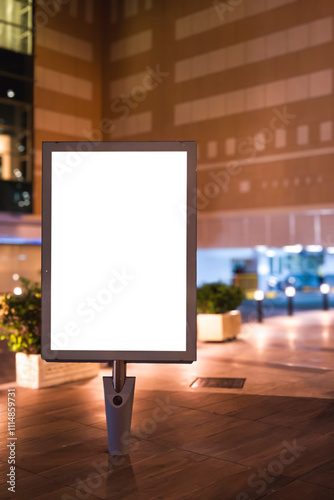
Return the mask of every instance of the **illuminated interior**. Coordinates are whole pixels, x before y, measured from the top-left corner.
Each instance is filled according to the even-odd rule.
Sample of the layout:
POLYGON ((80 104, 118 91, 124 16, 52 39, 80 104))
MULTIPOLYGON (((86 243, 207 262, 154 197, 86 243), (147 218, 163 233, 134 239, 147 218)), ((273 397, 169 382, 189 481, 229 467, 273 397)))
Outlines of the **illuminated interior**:
POLYGON ((0 47, 29 55, 31 55, 33 51, 33 36, 32 32, 33 24, 33 9, 32 0, 2 0, 0 8, 0 47))
POLYGON ((5 180, 9 180, 11 177, 11 137, 7 134, 2 134, 0 137, 0 177, 5 180))

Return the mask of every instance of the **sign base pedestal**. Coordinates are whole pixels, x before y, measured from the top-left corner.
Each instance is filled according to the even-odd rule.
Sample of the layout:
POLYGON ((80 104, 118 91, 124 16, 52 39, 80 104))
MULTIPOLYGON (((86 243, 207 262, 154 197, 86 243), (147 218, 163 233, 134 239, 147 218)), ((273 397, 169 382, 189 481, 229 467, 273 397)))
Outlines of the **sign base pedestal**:
POLYGON ((107 427, 109 454, 116 455, 124 455, 128 453, 128 449, 130 436, 131 422, 135 383, 135 377, 127 377, 123 386, 120 392, 115 391, 113 377, 103 377, 105 400, 105 404, 107 427))

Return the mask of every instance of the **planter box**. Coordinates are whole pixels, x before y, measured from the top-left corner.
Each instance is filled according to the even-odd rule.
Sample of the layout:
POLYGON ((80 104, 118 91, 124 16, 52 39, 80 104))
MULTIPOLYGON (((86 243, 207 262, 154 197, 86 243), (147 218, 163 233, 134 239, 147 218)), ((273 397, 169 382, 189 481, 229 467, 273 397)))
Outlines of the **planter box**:
POLYGON ((16 353, 16 381, 18 386, 35 389, 49 387, 81 379, 92 378, 98 375, 99 371, 99 363, 53 363, 42 360, 40 354, 34 354, 16 353))
POLYGON ((241 315, 239 311, 231 311, 224 314, 197 314, 197 324, 198 340, 203 341, 221 341, 235 338, 241 331, 241 315))

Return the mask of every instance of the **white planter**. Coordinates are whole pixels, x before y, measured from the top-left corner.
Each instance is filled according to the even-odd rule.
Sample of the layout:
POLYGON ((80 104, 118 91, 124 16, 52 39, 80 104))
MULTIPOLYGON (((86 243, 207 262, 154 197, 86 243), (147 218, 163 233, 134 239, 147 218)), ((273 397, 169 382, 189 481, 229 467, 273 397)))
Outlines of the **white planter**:
POLYGON ((231 311, 224 314, 197 314, 197 332, 198 340, 203 341, 221 341, 235 338, 241 331, 241 316, 240 312, 235 310, 236 311, 231 311))
POLYGON ((99 372, 99 363, 69 363, 47 362, 41 359, 41 354, 34 354, 16 353, 16 381, 18 386, 35 389, 53 386, 64 383, 97 376, 99 372))

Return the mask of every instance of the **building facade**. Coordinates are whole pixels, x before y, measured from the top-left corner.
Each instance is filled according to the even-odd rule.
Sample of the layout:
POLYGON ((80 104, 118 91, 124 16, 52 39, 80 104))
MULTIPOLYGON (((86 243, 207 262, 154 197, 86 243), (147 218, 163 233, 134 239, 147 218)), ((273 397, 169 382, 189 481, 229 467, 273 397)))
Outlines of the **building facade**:
POLYGON ((334 4, 325 0, 213 0, 94 0, 42 0, 37 3, 32 30, 34 34, 34 147, 33 198, 34 222, 41 214, 41 141, 138 140, 196 140, 198 145, 198 191, 194 195, 198 202, 198 247, 204 249, 264 246, 305 245, 334 246, 333 144, 333 26, 334 4))
POLYGON ((105 90, 103 113, 105 117, 112 118, 114 131, 105 134, 106 139, 194 140, 198 142, 198 169, 199 247, 242 247, 322 244, 328 246, 334 243, 332 178, 333 146, 333 20, 334 6, 331 2, 302 0, 249 0, 232 2, 204 1, 186 2, 123 2, 124 8, 117 1, 111 14, 110 49, 107 71, 109 88, 105 90), (156 80, 151 89, 144 86, 153 70, 156 80), (152 8, 148 13, 144 10, 148 3, 152 8))

